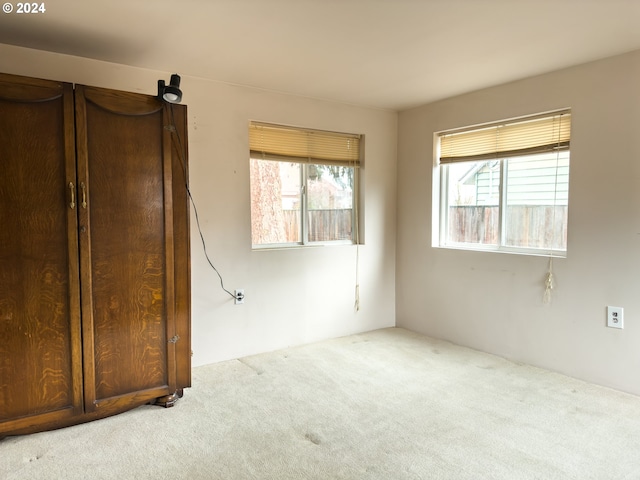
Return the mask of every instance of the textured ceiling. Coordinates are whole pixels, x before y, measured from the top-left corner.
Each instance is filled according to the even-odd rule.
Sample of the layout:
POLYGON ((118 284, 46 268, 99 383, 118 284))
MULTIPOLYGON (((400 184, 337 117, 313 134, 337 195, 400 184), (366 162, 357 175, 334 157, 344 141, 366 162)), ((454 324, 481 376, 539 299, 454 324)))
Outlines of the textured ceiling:
POLYGON ((378 108, 400 110, 470 91, 634 50, 640 49, 640 0, 183 0, 52 0, 44 2, 46 13, 17 14, 15 1, 13 13, 0 13, 0 43, 28 47, 276 91, 378 108))

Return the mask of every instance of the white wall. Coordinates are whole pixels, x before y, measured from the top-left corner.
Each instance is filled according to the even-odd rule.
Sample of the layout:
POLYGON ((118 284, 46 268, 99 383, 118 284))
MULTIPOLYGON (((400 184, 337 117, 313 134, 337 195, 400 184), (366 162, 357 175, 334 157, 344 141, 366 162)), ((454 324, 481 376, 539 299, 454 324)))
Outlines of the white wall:
MULTIPOLYGON (((182 76, 183 102, 188 105, 190 174, 191 190, 197 205, 209 255, 222 275, 227 289, 245 288, 245 305, 235 306, 232 298, 221 290, 219 279, 206 262, 192 212, 192 310, 194 366, 298 344, 395 325, 395 246, 397 113, 369 109, 229 85, 182 76), (365 134, 365 157, 363 173, 364 217, 364 245, 360 247, 360 280, 361 310, 354 313, 356 249, 353 245, 290 250, 252 251, 250 236, 248 137, 248 120, 255 120, 365 134)), ((170 72, 159 72, 0 44, 0 72, 50 79, 155 95, 158 78, 168 81, 170 72)))
POLYGON ((397 322, 398 326, 633 393, 640 395, 640 51, 456 97, 403 112, 399 114, 397 278, 397 322), (433 170, 433 132, 442 130, 563 108, 572 108, 572 127, 569 202, 568 258, 553 260, 557 284, 550 306, 542 303, 548 259, 541 257, 448 250, 431 247, 432 174, 433 170), (605 308, 608 304, 625 308, 625 329, 606 328, 605 308))

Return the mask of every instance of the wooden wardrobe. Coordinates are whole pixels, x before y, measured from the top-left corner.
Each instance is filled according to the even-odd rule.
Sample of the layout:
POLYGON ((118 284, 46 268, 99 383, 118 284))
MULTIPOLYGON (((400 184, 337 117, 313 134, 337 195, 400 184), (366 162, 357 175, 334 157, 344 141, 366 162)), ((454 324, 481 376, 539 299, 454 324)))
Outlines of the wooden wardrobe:
POLYGON ((191 383, 189 225, 186 106, 162 103, 156 97, 51 81, 0 74, 0 437, 57 428, 109 416, 149 402, 170 407, 191 383))

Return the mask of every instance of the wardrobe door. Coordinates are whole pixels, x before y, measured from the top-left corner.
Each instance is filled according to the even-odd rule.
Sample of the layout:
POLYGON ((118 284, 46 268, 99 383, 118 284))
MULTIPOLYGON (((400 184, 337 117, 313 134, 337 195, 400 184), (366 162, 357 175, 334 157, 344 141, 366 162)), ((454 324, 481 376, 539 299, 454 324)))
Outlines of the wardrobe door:
POLYGON ((172 198, 171 132, 167 129, 163 104, 153 97, 76 85, 76 114, 78 178, 81 191, 79 202, 85 393, 85 410, 100 415, 112 413, 176 393, 174 274, 174 252, 172 198))
POLYGON ((70 84, 0 74, 0 434, 34 431, 41 425, 61 424, 82 411, 82 382, 78 268, 77 219, 73 92, 70 84))

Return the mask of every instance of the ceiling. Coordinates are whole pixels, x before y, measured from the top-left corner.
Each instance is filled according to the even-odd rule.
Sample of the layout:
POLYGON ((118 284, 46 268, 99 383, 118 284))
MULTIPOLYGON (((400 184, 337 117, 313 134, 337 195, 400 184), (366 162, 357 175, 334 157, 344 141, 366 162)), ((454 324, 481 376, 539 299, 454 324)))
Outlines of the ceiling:
POLYGON ((640 49, 640 0, 182 0, 47 0, 44 13, 18 14, 13 0, 14 12, 0 15, 0 43, 28 47, 269 90, 383 109, 400 110, 482 88, 634 50, 640 49))

